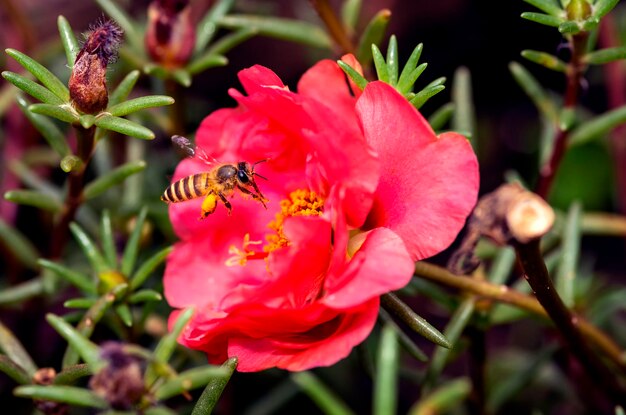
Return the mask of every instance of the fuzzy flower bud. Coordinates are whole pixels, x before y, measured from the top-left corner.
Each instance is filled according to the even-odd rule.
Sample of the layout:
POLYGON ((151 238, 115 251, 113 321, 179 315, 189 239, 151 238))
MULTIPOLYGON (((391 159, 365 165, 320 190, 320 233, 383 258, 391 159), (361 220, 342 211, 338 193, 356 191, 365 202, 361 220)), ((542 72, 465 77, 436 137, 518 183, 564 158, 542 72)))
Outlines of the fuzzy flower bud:
POLYGON ((129 354, 124 348, 123 343, 111 342, 107 342, 101 346, 101 357, 108 364, 103 368, 90 379, 89 386, 95 393, 108 401, 111 406, 116 409, 130 409, 140 400, 145 391, 142 372, 138 358, 129 354))
POLYGON ((106 83, 106 66, 115 60, 123 32, 113 21, 105 20, 94 25, 87 35, 86 40, 76 58, 69 82, 70 97, 75 108, 83 113, 94 114, 104 110, 108 103, 108 93, 106 83))
POLYGON ((148 20, 145 41, 146 48, 152 59, 166 67, 173 68, 181 67, 188 62, 193 52, 196 37, 195 28, 191 16, 191 8, 186 0, 156 0, 151 2, 148 11, 148 20))

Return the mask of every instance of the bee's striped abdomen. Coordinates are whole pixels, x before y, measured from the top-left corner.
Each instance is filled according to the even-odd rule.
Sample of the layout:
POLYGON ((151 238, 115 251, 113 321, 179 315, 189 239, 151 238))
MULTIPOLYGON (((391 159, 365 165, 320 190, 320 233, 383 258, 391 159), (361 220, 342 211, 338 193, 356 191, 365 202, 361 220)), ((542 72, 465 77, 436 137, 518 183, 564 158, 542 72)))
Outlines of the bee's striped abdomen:
POLYGON ((185 177, 171 184, 165 191, 161 197, 163 201, 174 203, 182 202, 206 195, 209 190, 209 173, 205 172, 185 177))

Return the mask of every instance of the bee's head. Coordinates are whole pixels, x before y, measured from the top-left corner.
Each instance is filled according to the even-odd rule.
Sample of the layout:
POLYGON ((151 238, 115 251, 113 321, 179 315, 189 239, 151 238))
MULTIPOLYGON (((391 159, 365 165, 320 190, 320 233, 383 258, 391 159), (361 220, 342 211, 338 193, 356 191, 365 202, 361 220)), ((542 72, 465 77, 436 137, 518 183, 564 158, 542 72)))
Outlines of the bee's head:
POLYGON ((239 162, 237 166, 238 170, 237 177, 240 182, 244 184, 254 183, 254 176, 257 176, 267 181, 267 178, 257 173, 255 173, 254 169, 257 164, 268 161, 264 159, 251 164, 247 162, 239 162))

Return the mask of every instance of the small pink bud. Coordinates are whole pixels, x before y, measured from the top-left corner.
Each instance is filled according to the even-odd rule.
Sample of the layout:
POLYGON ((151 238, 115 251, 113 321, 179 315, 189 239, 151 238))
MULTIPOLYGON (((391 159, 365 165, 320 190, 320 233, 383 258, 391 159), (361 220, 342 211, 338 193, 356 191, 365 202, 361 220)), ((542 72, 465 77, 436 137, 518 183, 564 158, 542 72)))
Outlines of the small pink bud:
POLYGON ((191 7, 186 0, 154 0, 149 6, 147 28, 145 38, 145 47, 153 60, 168 68, 177 68, 185 65, 192 55, 196 37, 195 28, 191 16, 191 7))
POLYGON ((84 113, 95 114, 105 109, 108 103, 108 93, 106 83, 106 71, 107 65, 115 60, 123 32, 113 21, 103 20, 92 27, 87 35, 85 43, 76 58, 69 82, 70 97, 75 108, 84 113))

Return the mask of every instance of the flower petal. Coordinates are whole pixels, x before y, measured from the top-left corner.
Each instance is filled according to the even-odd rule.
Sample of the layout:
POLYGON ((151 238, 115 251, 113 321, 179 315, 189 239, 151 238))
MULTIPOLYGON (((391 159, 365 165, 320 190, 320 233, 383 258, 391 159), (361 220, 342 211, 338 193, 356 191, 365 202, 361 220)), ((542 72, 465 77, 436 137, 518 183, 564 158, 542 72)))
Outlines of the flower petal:
POLYGON ((332 308, 349 308, 383 294, 404 287, 410 280, 414 271, 414 264, 401 238, 389 229, 383 228, 378 228, 357 236, 365 241, 351 259, 340 276, 328 277, 325 289, 329 294, 320 301, 332 308))
POLYGON ((454 133, 443 134, 438 138, 423 117, 398 93, 390 86, 381 82, 372 82, 367 86, 356 107, 367 141, 378 153, 381 165, 381 178, 376 192, 374 205, 364 228, 388 227, 403 239, 413 260, 419 260, 436 254, 449 246, 463 226, 476 201, 479 183, 477 159, 469 143, 462 135, 454 133))

